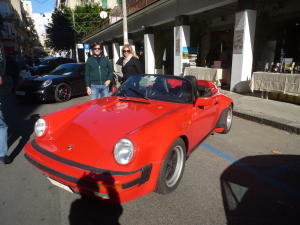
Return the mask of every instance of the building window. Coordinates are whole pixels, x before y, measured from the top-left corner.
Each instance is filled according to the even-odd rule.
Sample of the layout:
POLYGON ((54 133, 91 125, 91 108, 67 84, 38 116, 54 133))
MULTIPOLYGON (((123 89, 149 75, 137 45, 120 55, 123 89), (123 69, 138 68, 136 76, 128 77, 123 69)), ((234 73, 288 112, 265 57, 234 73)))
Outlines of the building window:
POLYGON ((9 4, 6 3, 1 1, 0 4, 0 13, 2 16, 2 18, 6 18, 6 17, 11 15, 10 11, 9 4))
POLYGON ((102 7, 107 8, 107 0, 102 0, 102 7))
POLYGON ((117 6, 120 6, 121 4, 121 0, 117 0, 117 6))

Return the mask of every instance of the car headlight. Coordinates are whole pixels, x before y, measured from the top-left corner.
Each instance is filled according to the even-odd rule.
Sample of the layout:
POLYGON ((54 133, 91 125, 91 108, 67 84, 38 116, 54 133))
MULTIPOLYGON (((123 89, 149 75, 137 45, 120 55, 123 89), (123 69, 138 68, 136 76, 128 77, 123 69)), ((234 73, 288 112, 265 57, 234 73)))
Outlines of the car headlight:
POLYGON ((114 151, 114 157, 117 162, 118 163, 122 165, 129 163, 132 158, 134 154, 134 146, 130 139, 120 139, 116 145, 115 144, 114 151))
POLYGON ((52 82, 51 78, 50 80, 46 80, 43 84, 42 86, 45 87, 49 86, 52 82))
POLYGON ((41 137, 45 132, 46 128, 46 123, 45 119, 41 118, 40 119, 39 118, 35 124, 34 130, 37 137, 41 137))

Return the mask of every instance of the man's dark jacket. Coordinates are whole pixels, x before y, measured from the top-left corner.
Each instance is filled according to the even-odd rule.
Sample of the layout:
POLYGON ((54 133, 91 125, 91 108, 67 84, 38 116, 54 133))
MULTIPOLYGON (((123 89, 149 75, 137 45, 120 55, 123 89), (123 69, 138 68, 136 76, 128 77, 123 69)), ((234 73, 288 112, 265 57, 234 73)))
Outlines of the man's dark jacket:
POLYGON ((93 56, 89 57, 86 62, 85 75, 86 87, 91 87, 91 84, 98 85, 102 85, 108 80, 112 81, 113 75, 113 70, 111 66, 111 64, 108 58, 103 55, 99 56, 101 57, 100 66, 98 63, 95 57, 93 56))

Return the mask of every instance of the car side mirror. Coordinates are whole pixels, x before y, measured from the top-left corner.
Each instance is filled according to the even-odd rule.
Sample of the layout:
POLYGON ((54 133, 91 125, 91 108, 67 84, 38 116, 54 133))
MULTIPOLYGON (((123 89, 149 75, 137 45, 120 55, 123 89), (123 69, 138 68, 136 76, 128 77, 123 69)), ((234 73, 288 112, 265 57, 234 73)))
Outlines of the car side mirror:
POLYGON ((196 99, 195 106, 199 107, 208 106, 213 104, 213 99, 210 97, 199 97, 196 99))

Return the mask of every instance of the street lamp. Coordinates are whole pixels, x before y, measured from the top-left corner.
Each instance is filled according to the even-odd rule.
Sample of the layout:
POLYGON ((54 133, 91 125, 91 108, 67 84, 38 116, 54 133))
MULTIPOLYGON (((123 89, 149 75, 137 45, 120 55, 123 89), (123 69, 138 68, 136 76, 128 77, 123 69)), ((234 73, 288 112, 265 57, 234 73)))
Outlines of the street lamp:
POLYGON ((123 33, 124 39, 124 45, 127 44, 129 44, 128 39, 127 23, 127 15, 126 0, 122 0, 122 5, 123 21, 123 31, 124 35, 123 33))
POLYGON ((72 14, 73 23, 74 31, 75 45, 75 50, 76 58, 76 62, 79 62, 78 55, 77 40, 75 27, 75 23, 74 12, 75 11, 71 10, 72 14))
POLYGON ((103 11, 101 11, 99 15, 101 17, 99 18, 105 19, 107 16, 107 12, 103 11))

